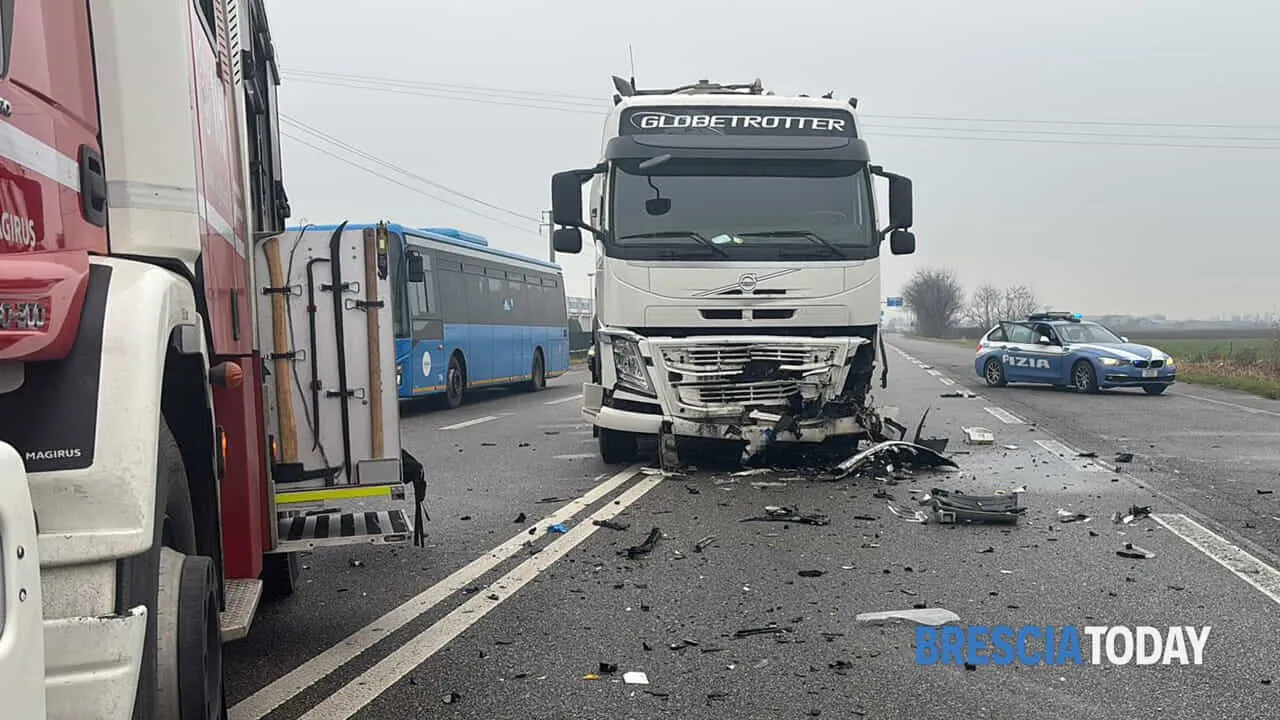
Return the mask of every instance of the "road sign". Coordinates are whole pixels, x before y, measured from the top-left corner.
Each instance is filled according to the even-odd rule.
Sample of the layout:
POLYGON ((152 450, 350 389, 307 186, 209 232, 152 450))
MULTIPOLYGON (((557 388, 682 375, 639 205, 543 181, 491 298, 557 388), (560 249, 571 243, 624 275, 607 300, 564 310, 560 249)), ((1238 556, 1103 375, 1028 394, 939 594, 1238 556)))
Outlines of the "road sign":
POLYGON ((904 307, 903 297, 888 297, 886 300, 886 307, 904 307))

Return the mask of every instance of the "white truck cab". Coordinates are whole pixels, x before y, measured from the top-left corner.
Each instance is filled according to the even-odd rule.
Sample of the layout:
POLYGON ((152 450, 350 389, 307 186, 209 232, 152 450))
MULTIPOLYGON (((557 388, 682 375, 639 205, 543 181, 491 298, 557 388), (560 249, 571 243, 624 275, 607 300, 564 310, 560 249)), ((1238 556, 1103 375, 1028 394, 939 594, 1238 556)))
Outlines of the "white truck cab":
POLYGON ((766 94, 758 80, 750 85, 720 85, 705 81, 671 90, 636 90, 634 82, 615 77, 615 104, 606 124, 601 160, 594 167, 557 173, 552 182, 555 251, 581 252, 583 229, 592 236, 597 250, 595 281, 597 355, 591 381, 585 384, 583 414, 594 424, 605 462, 629 462, 642 435, 662 436, 664 441, 691 437, 744 442, 744 459, 752 458, 772 442, 813 442, 878 434, 880 419, 868 400, 876 359, 881 300, 880 249, 886 234, 893 254, 913 253, 911 181, 873 166, 858 127, 854 101, 766 94), (888 178, 890 218, 884 227, 878 222, 872 176, 888 178), (589 182, 589 214, 583 218, 583 186, 589 182))

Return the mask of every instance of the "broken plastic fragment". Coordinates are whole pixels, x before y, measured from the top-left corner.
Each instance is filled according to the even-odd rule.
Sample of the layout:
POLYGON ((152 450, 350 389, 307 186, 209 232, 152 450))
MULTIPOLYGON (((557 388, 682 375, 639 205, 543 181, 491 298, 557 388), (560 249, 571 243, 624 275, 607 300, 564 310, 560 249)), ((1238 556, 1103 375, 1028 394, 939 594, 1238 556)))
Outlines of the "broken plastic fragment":
POLYGON ((1057 512, 1057 520, 1062 523, 1087 522, 1091 517, 1082 513, 1074 512, 1063 509, 1059 509, 1057 512))
POLYGON ((972 445, 989 445, 994 444, 994 435, 991 430, 981 427, 963 427, 962 430, 965 436, 966 443, 972 445))
POLYGON ((1121 549, 1116 551, 1117 556, 1134 559, 1151 559, 1155 557, 1154 553, 1134 545, 1127 541, 1121 549))
POLYGON ((638 671, 630 671, 623 674, 623 680, 625 684, 649 685, 649 682, 646 673, 638 671))
POLYGON ((928 515, 922 511, 918 510, 905 510, 898 507, 893 503, 887 503, 888 509, 896 516, 909 522, 927 524, 929 520, 928 515))
POLYGON ((880 625, 891 622, 912 622, 922 625, 939 626, 960 621, 960 617, 952 611, 937 607, 890 611, 860 613, 854 619, 860 623, 880 625))
POLYGON ((560 534, 567 533, 567 527, 562 523, 557 523, 552 525, 548 526, 547 531, 553 533, 558 533, 560 534))

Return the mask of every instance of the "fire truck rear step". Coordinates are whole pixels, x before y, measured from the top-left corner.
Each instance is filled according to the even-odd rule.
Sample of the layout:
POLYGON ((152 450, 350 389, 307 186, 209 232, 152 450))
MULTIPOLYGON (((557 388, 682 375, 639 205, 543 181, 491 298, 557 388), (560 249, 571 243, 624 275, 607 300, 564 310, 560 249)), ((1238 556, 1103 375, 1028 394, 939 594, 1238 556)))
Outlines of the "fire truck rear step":
POLYGON ((221 635, 223 642, 241 639, 247 636, 253 618, 256 613, 263 591, 263 581, 259 579, 233 579, 225 581, 225 610, 220 613, 221 635))
POLYGON ((278 520, 278 546, 271 552, 278 553, 313 550, 317 548, 356 544, 397 544, 410 541, 413 531, 413 526, 406 512, 400 509, 385 511, 375 511, 340 513, 336 512, 282 517, 278 520))

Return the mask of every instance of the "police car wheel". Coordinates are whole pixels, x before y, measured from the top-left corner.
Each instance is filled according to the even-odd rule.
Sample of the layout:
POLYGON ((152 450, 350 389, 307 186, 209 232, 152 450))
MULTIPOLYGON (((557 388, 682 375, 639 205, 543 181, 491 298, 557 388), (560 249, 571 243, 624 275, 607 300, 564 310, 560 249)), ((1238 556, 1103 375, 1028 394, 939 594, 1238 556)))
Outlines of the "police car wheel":
POLYGON ((1080 360, 1072 367, 1071 384, 1076 391, 1084 393, 1095 393, 1099 391, 1096 373, 1092 365, 1088 361, 1080 360))
POLYGON ((999 360, 995 358, 991 358, 984 364, 984 378, 988 386, 997 387, 1004 387, 1007 383, 1003 370, 1003 366, 999 360))

